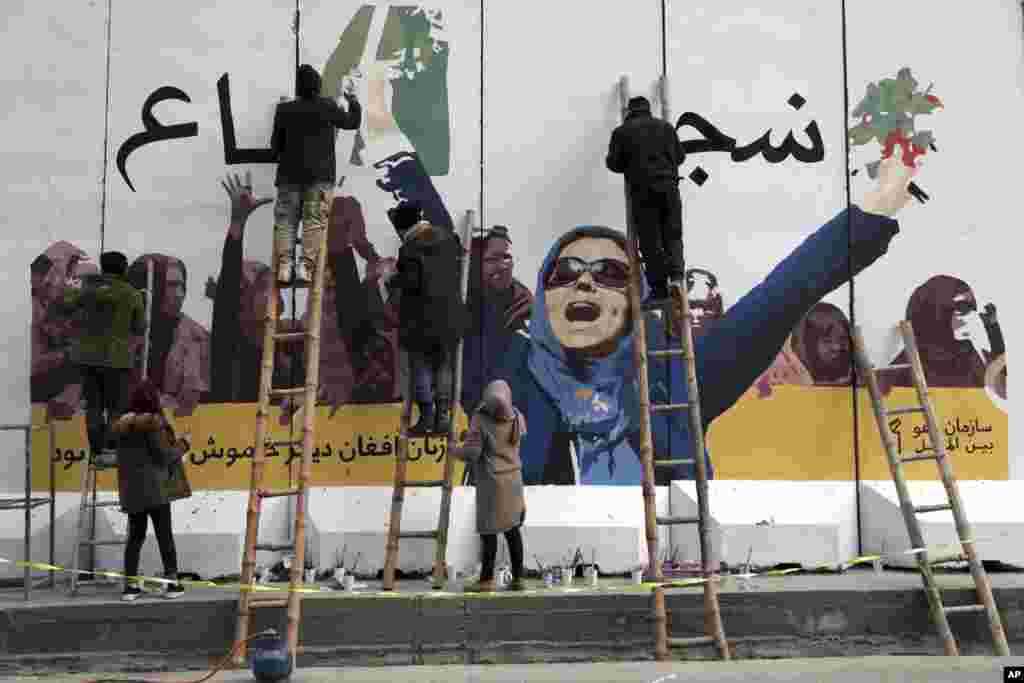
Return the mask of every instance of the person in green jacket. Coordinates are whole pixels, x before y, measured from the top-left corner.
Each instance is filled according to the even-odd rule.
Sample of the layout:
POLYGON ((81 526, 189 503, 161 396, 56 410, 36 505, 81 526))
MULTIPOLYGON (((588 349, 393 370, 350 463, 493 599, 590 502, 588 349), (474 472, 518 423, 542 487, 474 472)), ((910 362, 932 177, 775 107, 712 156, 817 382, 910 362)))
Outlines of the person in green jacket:
POLYGON ((142 293, 131 285, 125 277, 128 261, 124 254, 112 251, 101 254, 101 275, 88 276, 81 282, 68 279, 62 301, 64 310, 77 316, 80 321, 80 334, 73 340, 70 360, 80 369, 86 408, 86 424, 90 448, 94 456, 112 446, 108 441, 110 426, 124 411, 133 358, 130 346, 131 336, 145 334, 145 311, 142 293))

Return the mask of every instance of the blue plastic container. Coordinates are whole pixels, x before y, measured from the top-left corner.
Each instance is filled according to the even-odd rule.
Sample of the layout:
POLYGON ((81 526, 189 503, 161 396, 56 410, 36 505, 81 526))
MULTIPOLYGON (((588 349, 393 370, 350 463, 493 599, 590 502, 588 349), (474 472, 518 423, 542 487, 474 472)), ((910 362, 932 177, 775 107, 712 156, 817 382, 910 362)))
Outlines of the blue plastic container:
POLYGON ((287 648, 287 644, 285 640, 276 636, 263 636, 252 641, 249 648, 251 657, 252 672, 256 680, 268 683, 287 679, 292 671, 292 660, 287 648))

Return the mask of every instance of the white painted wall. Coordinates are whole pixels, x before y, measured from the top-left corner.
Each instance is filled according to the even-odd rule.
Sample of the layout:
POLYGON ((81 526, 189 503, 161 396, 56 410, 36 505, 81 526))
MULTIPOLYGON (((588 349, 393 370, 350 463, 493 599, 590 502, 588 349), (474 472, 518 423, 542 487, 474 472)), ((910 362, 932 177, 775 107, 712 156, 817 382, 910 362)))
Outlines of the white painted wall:
MULTIPOLYGON (((562 2, 488 3, 481 25, 480 4, 469 0, 441 0, 449 25, 453 174, 434 180, 454 215, 481 206, 483 223, 512 225, 519 278, 532 287, 551 237, 578 223, 622 224, 621 182, 602 167, 608 135, 618 120, 617 77, 628 73, 636 91, 652 92, 661 68, 659 1, 629 4, 562 2), (485 76, 482 112, 479 83, 481 57, 485 76)), ((215 80, 229 71, 238 145, 261 146, 267 140, 273 105, 291 90, 293 3, 265 0, 238 8, 187 0, 176 4, 113 3, 106 242, 133 254, 154 250, 179 254, 190 266, 185 313, 208 325, 212 307, 201 291, 207 276, 215 275, 229 207, 217 180, 228 170, 223 163, 215 80), (130 193, 113 165, 119 143, 142 128, 138 116, 145 96, 165 83, 185 89, 193 102, 159 104, 154 113, 165 123, 198 121, 200 137, 140 149, 127 162, 138 192, 130 193)), ((857 281, 858 313, 877 361, 893 353, 888 327, 901 317, 908 293, 932 273, 949 272, 970 282, 982 302, 996 302, 1009 346, 1024 330, 1005 284, 1014 274, 1013 249, 1000 248, 1016 214, 1014 160, 1020 150, 1021 20, 1019 3, 1009 0, 979 5, 910 3, 894 6, 881 0, 854 0, 848 3, 849 93, 855 103, 866 84, 909 64, 921 80, 933 81, 947 108, 933 116, 940 152, 930 157, 919 181, 934 197, 927 207, 911 206, 901 217, 902 230, 885 259, 857 281)), ((780 137, 817 119, 826 141, 826 162, 814 165, 728 164, 711 154, 686 162, 685 173, 699 162, 713 177, 702 189, 686 186, 688 251, 693 265, 705 265, 719 273, 728 304, 764 276, 779 257, 845 204, 842 157, 842 63, 839 3, 789 2, 754 11, 738 0, 670 4, 666 36, 673 112, 698 111, 740 140, 754 139, 770 126, 780 137), (795 90, 809 99, 798 113, 784 103, 795 90)), ((0 307, 9 326, 1 348, 9 382, 0 403, 2 422, 27 419, 29 300, 27 271, 29 262, 55 239, 67 239, 96 254, 99 242, 105 86, 106 6, 100 0, 63 5, 59 13, 43 4, 12 0, 3 4, 4 36, 0 81, 12 96, 5 98, 2 237, 7 257, 0 307)), ((304 1, 302 59, 318 65, 325 59, 358 2, 304 1)), ((347 154, 339 154, 339 173, 351 176, 346 188, 363 200, 372 239, 383 253, 394 253, 394 237, 382 214, 386 196, 366 190, 375 178, 347 166, 347 154)), ((16 435, 1 436, 0 481, 14 492, 22 486, 22 459, 16 435)), ((246 257, 265 259, 269 253, 270 207, 252 219, 246 257)), ((259 195, 272 192, 272 167, 252 166, 259 195)), ((1024 455, 1017 449, 1010 456, 1010 478, 1024 478, 1024 455)), ((866 190, 864 173, 854 181, 854 200, 866 190)), ((845 288, 828 299, 845 308, 845 288)))

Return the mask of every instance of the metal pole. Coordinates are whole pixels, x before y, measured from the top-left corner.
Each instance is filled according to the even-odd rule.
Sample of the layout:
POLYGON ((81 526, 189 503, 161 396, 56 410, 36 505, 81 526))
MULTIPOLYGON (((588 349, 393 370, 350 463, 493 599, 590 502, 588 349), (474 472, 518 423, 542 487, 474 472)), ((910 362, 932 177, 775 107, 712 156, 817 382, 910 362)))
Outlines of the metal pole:
MULTIPOLYGON (((56 474, 55 457, 57 451, 56 440, 56 427, 54 421, 48 415, 49 453, 49 489, 50 495, 49 508, 49 563, 52 567, 55 563, 55 509, 56 493, 55 478, 56 474)), ((52 568, 49 572, 49 587, 54 590, 56 586, 56 574, 52 568)))
POLYGON ((24 594, 26 603, 31 600, 31 569, 30 565, 31 559, 31 514, 32 506, 31 493, 32 481, 31 444, 31 425, 24 427, 25 437, 25 520, 24 553, 26 564, 24 570, 24 594))
POLYGON ((153 259, 147 259, 146 264, 146 281, 145 330, 142 365, 142 379, 148 379, 148 364, 150 348, 150 336, 152 320, 154 277, 154 270, 153 259))

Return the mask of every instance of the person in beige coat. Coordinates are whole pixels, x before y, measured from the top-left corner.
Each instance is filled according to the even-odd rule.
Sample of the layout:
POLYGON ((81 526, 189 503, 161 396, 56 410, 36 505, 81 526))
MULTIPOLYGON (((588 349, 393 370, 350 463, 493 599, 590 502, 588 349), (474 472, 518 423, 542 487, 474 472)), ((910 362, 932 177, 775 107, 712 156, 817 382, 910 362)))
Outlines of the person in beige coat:
POLYGON ((509 550, 513 580, 509 590, 523 590, 524 586, 522 579, 524 550, 520 528, 525 518, 525 505, 521 464, 519 450, 526 427, 525 418, 512 404, 510 387, 504 380, 492 381, 484 390, 482 401, 471 417, 469 432, 463 445, 453 450, 452 456, 464 461, 473 472, 476 489, 477 531, 481 535, 482 549, 482 568, 479 583, 468 588, 468 592, 490 592, 495 590, 494 565, 497 552, 498 534, 504 534, 509 550))

